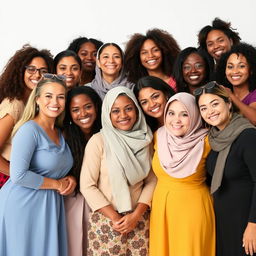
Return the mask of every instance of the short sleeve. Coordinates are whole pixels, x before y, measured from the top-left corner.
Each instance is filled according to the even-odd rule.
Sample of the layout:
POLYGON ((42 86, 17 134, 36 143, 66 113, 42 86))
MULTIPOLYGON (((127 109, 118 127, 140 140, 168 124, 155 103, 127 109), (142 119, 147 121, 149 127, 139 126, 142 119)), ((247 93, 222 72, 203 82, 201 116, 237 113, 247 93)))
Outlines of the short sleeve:
POLYGON ((4 117, 8 114, 13 118, 15 125, 19 119, 20 119, 22 114, 24 110, 24 104, 22 101, 18 100, 15 99, 11 101, 8 99, 4 99, 0 105, 0 119, 4 117))

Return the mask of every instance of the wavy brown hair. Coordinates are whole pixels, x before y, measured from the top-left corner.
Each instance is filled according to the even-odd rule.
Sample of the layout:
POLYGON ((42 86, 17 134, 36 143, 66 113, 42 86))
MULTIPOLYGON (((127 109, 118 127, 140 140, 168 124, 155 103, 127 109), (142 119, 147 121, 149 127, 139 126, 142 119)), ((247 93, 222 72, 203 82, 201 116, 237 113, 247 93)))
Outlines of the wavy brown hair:
POLYGON ((180 48, 178 44, 171 34, 166 31, 159 29, 153 29, 147 31, 146 35, 135 33, 127 43, 125 51, 124 65, 128 76, 128 81, 135 83, 141 78, 149 75, 145 67, 141 64, 140 57, 140 51, 143 44, 146 40, 150 39, 154 41, 161 51, 162 55, 162 59, 161 67, 164 74, 171 76, 173 70, 173 66, 177 56, 180 52, 180 48))
POLYGON ((51 54, 49 50, 43 49, 44 50, 39 50, 29 45, 24 45, 20 50, 16 51, 13 57, 11 57, 4 69, 4 70, 0 78, 0 104, 5 98, 13 99, 23 100, 25 95, 26 85, 24 81, 24 75, 26 67, 32 60, 32 59, 36 57, 40 57, 44 59, 47 65, 49 74, 53 72, 53 59, 51 54))

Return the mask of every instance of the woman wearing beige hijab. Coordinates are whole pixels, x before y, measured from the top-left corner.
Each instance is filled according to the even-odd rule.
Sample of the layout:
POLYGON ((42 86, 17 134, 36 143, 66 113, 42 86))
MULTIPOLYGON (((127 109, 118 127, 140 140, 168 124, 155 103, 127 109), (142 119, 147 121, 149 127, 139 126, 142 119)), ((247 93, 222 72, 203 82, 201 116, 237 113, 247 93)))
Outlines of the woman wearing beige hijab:
POLYGON ((170 98, 165 108, 164 117, 164 125, 156 131, 155 150, 152 165, 153 169, 158 179, 158 183, 154 192, 150 224, 150 256, 182 256, 186 255, 193 256, 215 256, 215 222, 211 196, 208 188, 205 183, 206 176, 205 165, 206 158, 210 150, 207 138, 207 130, 202 127, 202 122, 199 111, 195 103, 194 95, 186 93, 178 93, 170 98))
POLYGON ((125 87, 121 86, 112 89, 107 93, 104 99, 102 109, 102 129, 90 139, 86 147, 85 152, 80 179, 80 188, 93 212, 89 217, 89 223, 88 238, 89 242, 88 251, 88 255, 147 255, 148 251, 149 219, 149 215, 148 208, 150 207, 152 195, 155 185, 155 177, 151 171, 151 150, 150 146, 152 138, 151 132, 140 109, 135 97, 131 90, 125 87))

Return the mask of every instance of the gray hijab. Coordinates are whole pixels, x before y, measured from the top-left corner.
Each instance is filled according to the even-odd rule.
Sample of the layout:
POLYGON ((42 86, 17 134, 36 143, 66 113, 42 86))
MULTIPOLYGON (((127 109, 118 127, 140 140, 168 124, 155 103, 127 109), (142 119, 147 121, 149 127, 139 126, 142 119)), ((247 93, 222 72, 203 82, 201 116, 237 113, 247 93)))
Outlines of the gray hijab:
POLYGON ((230 150, 231 146, 234 141, 240 134, 244 130, 250 128, 255 128, 251 123, 240 114, 234 113, 229 124, 222 130, 218 130, 215 126, 211 128, 209 134, 209 142, 211 147, 214 151, 219 152, 216 163, 212 179, 211 186, 211 192, 212 194, 217 191, 221 184, 225 166, 226 160, 230 150))
POLYGON ((130 193, 129 186, 134 185, 146 178, 151 168, 151 150, 150 146, 152 139, 152 133, 147 125, 143 114, 132 91, 125 87, 116 87, 107 93, 102 106, 102 126, 101 133, 103 137, 109 175, 112 193, 118 212, 124 212, 132 210, 131 198, 130 193), (113 103, 120 94, 124 94, 131 98, 138 110, 137 120, 132 129, 128 131, 119 130, 113 127, 110 117, 110 113, 113 103))
MULTIPOLYGON (((122 66, 122 68, 120 72, 118 77, 110 84, 106 81, 103 79, 102 74, 100 69, 96 64, 95 70, 96 74, 94 79, 91 83, 91 87, 96 91, 101 98, 103 100, 106 94, 109 90, 118 86, 124 86, 128 88, 132 89, 134 85, 133 83, 127 81, 127 78, 124 70, 124 66, 122 66)), ((99 59, 99 53, 102 48, 103 47, 107 44, 107 45, 110 43, 106 43, 106 44, 103 44, 98 50, 97 55, 97 59, 99 59)), ((121 53, 122 55, 122 59, 124 59, 124 55, 122 51, 121 53)))

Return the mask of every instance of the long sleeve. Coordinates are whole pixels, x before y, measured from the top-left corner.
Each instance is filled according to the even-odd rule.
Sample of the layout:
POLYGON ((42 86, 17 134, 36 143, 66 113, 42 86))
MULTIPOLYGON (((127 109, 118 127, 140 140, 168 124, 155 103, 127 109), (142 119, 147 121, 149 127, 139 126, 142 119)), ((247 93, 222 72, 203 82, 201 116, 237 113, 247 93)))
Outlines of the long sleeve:
POLYGON ((249 214, 249 218, 248 221, 256 223, 256 162, 255 158, 256 154, 256 147, 255 149, 256 141, 256 129, 248 129, 240 135, 241 143, 241 147, 243 159, 249 170, 253 184, 253 192, 251 202, 251 206, 249 214))
POLYGON ((30 169, 30 164, 32 157, 37 145, 36 133, 32 126, 27 123, 25 123, 18 131, 13 139, 12 143, 12 147, 10 165, 10 177, 12 182, 25 187, 35 189, 39 189, 43 182, 43 176, 37 174, 30 169))
POLYGON ((107 199, 98 186, 101 173, 103 154, 103 141, 100 134, 98 133, 91 138, 88 142, 85 151, 82 166, 80 178, 80 190, 83 195, 88 203, 92 210, 95 211, 106 206, 111 204, 107 199))
POLYGON ((157 180, 155 175, 152 170, 151 170, 148 175, 146 179, 144 179, 144 186, 143 188, 140 196, 138 202, 141 203, 147 204, 150 208, 151 206, 151 202, 153 195, 154 190, 156 185, 157 180))

